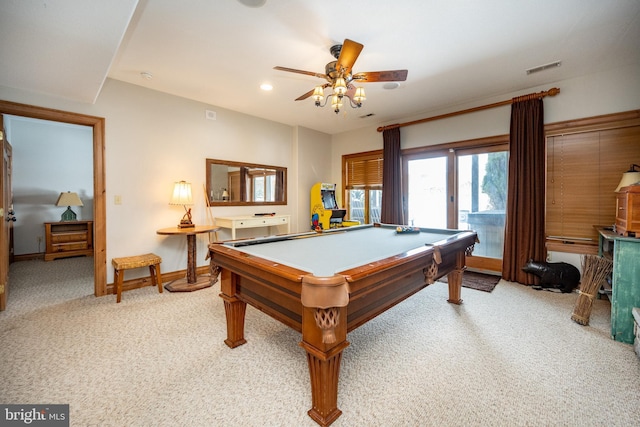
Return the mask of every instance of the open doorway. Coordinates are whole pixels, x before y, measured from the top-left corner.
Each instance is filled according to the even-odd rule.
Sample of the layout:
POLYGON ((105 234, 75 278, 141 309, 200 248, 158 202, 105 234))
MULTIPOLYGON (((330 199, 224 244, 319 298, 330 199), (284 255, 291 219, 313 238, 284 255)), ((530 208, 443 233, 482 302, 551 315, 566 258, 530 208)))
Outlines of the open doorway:
POLYGON ((77 243, 69 233, 59 234, 54 242, 47 238, 49 230, 86 227, 93 222, 93 129, 87 126, 9 115, 3 115, 5 129, 12 146, 12 207, 16 220, 13 225, 13 248, 14 261, 24 261, 42 258, 44 252, 46 261, 76 255, 78 250, 85 250, 84 254, 93 255, 92 233, 78 234, 77 243), (75 221, 69 223, 68 212, 73 212, 75 221), (59 200, 63 206, 57 206, 59 200))
POLYGON ((106 273, 106 213, 104 163, 104 118, 97 117, 34 106, 4 101, 0 101, 0 114, 4 114, 86 126, 92 127, 93 159, 93 213, 94 227, 93 232, 94 254, 94 296, 102 296, 107 294, 106 273))

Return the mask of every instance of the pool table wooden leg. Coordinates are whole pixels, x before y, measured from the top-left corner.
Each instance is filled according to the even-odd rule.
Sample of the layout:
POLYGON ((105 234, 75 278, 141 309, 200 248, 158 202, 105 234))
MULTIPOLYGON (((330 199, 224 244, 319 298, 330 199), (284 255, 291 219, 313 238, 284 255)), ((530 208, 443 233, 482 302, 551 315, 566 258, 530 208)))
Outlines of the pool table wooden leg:
POLYGON ((462 304, 461 293, 461 287, 462 277, 463 271, 456 269, 449 273, 447 278, 449 291, 449 297, 447 301, 450 303, 458 304, 462 304))
POLYGON ((336 341, 330 344, 322 343, 322 330, 317 326, 314 316, 314 308, 303 307, 303 339, 300 346, 306 350, 312 389, 312 408, 308 411, 308 415, 319 424, 324 427, 333 423, 343 412, 337 407, 337 398, 340 366, 343 350, 350 344, 346 339, 346 307, 339 308, 340 320, 335 329, 336 341))
POLYGON ((456 253, 456 265, 454 269, 449 273, 447 278, 449 291, 449 297, 448 302, 455 304, 462 304, 461 293, 461 287, 464 269, 466 268, 465 265, 466 260, 464 252, 460 251, 456 253))
POLYGON ((246 343, 244 336, 244 325, 246 309, 246 303, 236 297, 236 288, 235 283, 236 277, 233 273, 226 269, 222 269, 221 274, 221 290, 220 297, 224 300, 227 328, 227 338, 225 342, 231 349, 246 343))

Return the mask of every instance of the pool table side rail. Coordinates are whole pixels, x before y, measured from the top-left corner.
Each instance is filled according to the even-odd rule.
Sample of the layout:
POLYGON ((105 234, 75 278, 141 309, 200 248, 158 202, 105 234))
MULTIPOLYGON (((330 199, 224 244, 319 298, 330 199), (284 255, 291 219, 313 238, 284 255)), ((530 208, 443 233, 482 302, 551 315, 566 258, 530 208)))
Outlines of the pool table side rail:
POLYGON ((377 274, 350 281, 350 287, 349 304, 347 308, 347 331, 349 332, 366 323, 429 285, 425 279, 425 269, 431 262, 433 258, 433 252, 424 252, 422 257, 394 267, 381 271, 377 274))
MULTIPOLYGON (((222 274, 231 274, 234 281, 232 285, 236 287, 235 295, 241 300, 297 331, 302 332, 302 306, 300 297, 302 277, 308 273, 291 267, 279 265, 280 269, 273 262, 250 256, 238 251, 212 244, 210 248, 211 264, 222 268, 222 274)), ((229 285, 226 280, 221 280, 221 290, 223 294, 231 291, 222 287, 229 285)))
POLYGON ((350 299, 348 309, 348 323, 347 328, 349 332, 369 321, 428 286, 436 280, 450 273, 458 268, 460 260, 456 254, 463 254, 476 242, 476 236, 474 232, 468 232, 447 240, 448 245, 438 242, 433 246, 426 246, 429 251, 420 250, 413 254, 406 254, 398 259, 403 261, 394 264, 387 264, 387 268, 374 275, 369 274, 361 267, 341 272, 347 278, 350 288, 350 299), (432 265, 436 249, 440 252, 439 257, 440 261, 437 265, 437 272, 434 277, 427 277, 427 268, 432 265))
MULTIPOLYGON (((349 282, 357 280, 363 275, 368 275, 377 268, 382 269, 388 269, 398 264, 402 264, 415 257, 420 257, 427 252, 433 252, 436 248, 447 247, 447 252, 451 252, 466 249, 469 245, 473 245, 477 240, 477 236, 475 232, 471 231, 459 232, 449 237, 397 255, 372 262, 367 264, 342 271, 337 273, 345 276, 349 282)), ((444 273, 436 277, 442 277, 444 273)))

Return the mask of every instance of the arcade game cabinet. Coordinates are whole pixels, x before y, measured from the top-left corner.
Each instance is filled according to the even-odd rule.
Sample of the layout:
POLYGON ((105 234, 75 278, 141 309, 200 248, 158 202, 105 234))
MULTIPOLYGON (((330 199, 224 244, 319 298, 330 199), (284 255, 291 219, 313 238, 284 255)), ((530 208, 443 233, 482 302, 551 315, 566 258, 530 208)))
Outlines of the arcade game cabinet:
POLYGON ((359 222, 343 221, 346 214, 346 209, 339 209, 335 197, 336 184, 321 183, 319 182, 312 186, 310 199, 311 211, 311 229, 317 231, 351 225, 357 225, 359 222))

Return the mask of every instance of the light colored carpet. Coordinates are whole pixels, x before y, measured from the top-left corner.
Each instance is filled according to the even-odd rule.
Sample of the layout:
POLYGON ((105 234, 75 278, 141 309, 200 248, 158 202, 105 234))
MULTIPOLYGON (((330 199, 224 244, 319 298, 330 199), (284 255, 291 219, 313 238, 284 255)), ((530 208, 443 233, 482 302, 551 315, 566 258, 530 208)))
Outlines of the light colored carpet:
MULTIPOLYGON (((309 376, 304 352, 298 345, 300 335, 254 309, 246 310, 246 344, 232 350, 223 343, 226 333, 224 310, 218 286, 191 293, 158 293, 156 288, 148 287, 123 293, 123 302, 116 305, 114 296, 94 298, 91 271, 82 280, 70 278, 86 270, 79 259, 50 262, 20 262, 11 266, 11 291, 8 310, 0 314, 0 403, 70 403, 71 426, 316 426, 306 413, 311 403, 309 376), (41 264, 59 267, 61 280, 54 280, 41 264)), ((609 339, 609 302, 596 301, 589 326, 580 326, 570 319, 577 295, 537 291, 502 280, 492 293, 462 289, 463 305, 447 304, 447 285, 438 282, 348 335, 351 344, 344 352, 337 403, 344 413, 333 426, 640 426, 640 363, 631 346, 609 339)))

